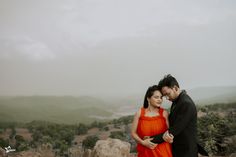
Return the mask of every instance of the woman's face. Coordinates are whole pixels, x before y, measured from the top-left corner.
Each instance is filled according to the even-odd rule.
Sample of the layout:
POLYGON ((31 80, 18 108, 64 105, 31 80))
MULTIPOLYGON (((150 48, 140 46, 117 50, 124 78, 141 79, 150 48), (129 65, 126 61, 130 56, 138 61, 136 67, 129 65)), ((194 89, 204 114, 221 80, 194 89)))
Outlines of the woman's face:
POLYGON ((160 107, 163 100, 162 99, 162 95, 160 91, 156 90, 150 98, 147 98, 148 101, 151 106, 156 107, 160 107))

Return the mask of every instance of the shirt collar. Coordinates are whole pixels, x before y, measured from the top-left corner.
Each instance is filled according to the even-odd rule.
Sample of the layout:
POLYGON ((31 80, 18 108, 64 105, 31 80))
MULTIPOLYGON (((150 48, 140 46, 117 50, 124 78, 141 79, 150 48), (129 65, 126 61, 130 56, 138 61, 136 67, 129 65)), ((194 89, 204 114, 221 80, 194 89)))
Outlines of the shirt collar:
POLYGON ((186 92, 185 90, 182 90, 177 98, 173 100, 173 102, 177 102, 182 95, 187 93, 186 92))

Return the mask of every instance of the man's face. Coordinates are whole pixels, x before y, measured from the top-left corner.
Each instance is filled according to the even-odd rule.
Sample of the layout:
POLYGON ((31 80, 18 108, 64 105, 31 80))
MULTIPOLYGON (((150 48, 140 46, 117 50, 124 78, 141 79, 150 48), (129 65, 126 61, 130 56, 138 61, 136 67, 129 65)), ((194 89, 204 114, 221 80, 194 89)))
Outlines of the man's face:
POLYGON ((163 96, 165 96, 167 100, 172 101, 176 99, 177 97, 177 90, 174 88, 176 87, 170 88, 166 86, 165 86, 163 87, 162 88, 162 92, 163 96))

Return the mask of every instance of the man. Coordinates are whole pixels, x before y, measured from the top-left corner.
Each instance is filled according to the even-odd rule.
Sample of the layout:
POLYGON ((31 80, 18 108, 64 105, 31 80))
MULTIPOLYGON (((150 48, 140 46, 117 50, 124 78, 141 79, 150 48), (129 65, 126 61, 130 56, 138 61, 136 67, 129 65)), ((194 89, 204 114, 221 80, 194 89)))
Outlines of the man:
MULTIPOLYGON (((169 74, 164 77, 159 83, 162 93, 168 100, 173 102, 172 103, 169 118, 169 123, 170 127, 165 133, 157 135, 152 137, 153 138, 151 142, 156 143, 161 143, 165 141, 171 143, 172 143, 172 149, 173 157, 198 157, 197 132, 197 112, 196 107, 194 103, 191 98, 187 95, 185 91, 181 91, 179 85, 177 81, 174 77, 169 74)), ((207 155, 205 151, 204 153, 203 155, 207 155)))

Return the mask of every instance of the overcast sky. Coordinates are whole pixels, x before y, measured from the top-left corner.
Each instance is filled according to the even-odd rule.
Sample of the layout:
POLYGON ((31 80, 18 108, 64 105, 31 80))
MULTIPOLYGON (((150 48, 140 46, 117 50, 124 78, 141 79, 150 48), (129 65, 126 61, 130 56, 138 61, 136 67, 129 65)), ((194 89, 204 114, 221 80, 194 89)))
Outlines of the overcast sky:
POLYGON ((0 95, 118 95, 128 95, 146 92, 147 87, 158 82, 164 75, 170 73, 176 77, 182 88, 188 89, 205 86, 236 86, 236 0, 203 0, 191 1, 175 0, 171 1, 167 0, 68 0, 61 1, 57 0, 42 0, 38 1, 30 0, 0 0, 0 95))

